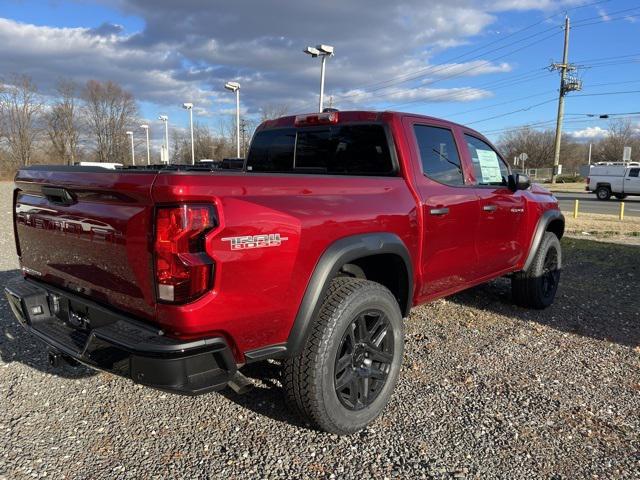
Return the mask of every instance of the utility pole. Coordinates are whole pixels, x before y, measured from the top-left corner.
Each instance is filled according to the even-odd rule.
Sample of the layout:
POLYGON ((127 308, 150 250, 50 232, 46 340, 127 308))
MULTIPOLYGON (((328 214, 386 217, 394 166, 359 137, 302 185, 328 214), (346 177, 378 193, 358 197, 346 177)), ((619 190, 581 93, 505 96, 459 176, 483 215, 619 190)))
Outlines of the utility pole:
POLYGON ((550 70, 558 70, 560 73, 560 86, 558 104, 554 149, 554 164, 552 176, 552 183, 555 184, 560 168, 560 152, 562 133, 562 127, 564 112, 564 97, 569 92, 583 89, 581 83, 574 74, 570 73, 577 70, 576 66, 568 63, 568 56, 570 21, 568 16, 565 17, 563 59, 561 64, 555 63, 550 66, 550 70))

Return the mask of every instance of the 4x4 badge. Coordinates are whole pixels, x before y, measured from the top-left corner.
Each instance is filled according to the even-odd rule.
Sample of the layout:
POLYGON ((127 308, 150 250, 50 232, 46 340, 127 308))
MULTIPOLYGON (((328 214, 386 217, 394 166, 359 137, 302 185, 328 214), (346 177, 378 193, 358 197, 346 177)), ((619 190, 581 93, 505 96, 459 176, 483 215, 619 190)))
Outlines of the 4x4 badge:
POLYGON ((288 237, 283 237, 278 233, 274 233, 272 234, 265 234, 250 236, 242 236, 221 238, 221 241, 230 241, 231 250, 249 249, 258 248, 274 247, 279 246, 285 241, 288 240, 288 237))

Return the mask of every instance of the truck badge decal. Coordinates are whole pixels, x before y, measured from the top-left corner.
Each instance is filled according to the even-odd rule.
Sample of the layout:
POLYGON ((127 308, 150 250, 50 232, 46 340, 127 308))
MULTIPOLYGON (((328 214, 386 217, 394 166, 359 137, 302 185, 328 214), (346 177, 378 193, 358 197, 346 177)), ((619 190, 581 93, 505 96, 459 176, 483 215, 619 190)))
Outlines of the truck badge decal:
POLYGON ((288 240, 288 237, 282 237, 278 232, 273 234, 265 234, 250 236, 242 236, 221 238, 221 241, 230 241, 231 250, 252 249, 257 248, 276 247, 281 245, 284 241, 288 240))

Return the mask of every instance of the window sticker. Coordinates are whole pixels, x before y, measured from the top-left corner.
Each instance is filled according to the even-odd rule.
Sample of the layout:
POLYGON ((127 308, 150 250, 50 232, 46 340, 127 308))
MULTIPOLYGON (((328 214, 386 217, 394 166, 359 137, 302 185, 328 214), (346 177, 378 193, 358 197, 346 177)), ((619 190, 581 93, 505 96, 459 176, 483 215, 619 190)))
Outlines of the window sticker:
POLYGON ((477 156, 480 166, 482 178, 481 183, 502 183, 502 177, 500 169, 499 161, 495 152, 491 150, 486 150, 476 149, 477 156))

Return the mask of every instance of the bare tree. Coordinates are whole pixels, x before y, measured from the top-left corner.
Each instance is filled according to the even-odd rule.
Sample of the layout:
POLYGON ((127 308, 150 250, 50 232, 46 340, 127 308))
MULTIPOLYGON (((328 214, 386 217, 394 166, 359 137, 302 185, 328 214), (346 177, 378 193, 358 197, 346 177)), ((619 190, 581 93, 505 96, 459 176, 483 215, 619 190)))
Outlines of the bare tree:
MULTIPOLYGON (((225 148, 227 144, 231 145, 232 141, 227 141, 223 138, 217 138, 208 126, 195 121, 194 126, 194 151, 196 161, 203 159, 221 159, 229 155, 225 148)), ((181 131, 175 130, 173 134, 173 140, 174 150, 172 158, 174 163, 187 164, 191 164, 191 139, 188 131, 181 131)))
POLYGON ((632 147, 632 153, 640 151, 640 135, 637 130, 629 119, 615 119, 610 122, 607 136, 597 143, 594 156, 596 161, 617 162, 622 161, 624 146, 632 147))
POLYGON ((76 97, 78 91, 77 86, 74 82, 67 80, 62 80, 58 82, 56 90, 57 94, 57 98, 45 116, 47 132, 52 144, 53 150, 59 162, 71 165, 75 162, 78 156, 79 142, 79 131, 78 124, 79 110, 76 97))
POLYGON ((527 167, 547 167, 551 166, 553 162, 554 140, 554 134, 552 130, 542 131, 536 130, 526 125, 525 127, 509 130, 501 136, 498 143, 501 151, 507 160, 511 162, 513 158, 521 153, 527 153, 528 156, 527 167))
POLYGON ((34 143, 39 133, 38 121, 43 108, 43 103, 35 85, 29 76, 23 75, 12 75, 0 93, 0 134, 7 143, 9 156, 14 166, 28 166, 31 162, 34 143))
POLYGON ((260 113, 261 117, 260 120, 261 122, 266 120, 279 118, 288 114, 289 110, 289 106, 285 104, 266 104, 260 109, 260 113))
POLYGON ((130 148, 125 133, 127 129, 136 124, 138 110, 136 102, 132 94, 124 90, 117 84, 111 81, 101 82, 94 80, 87 81, 83 96, 86 103, 85 107, 89 130, 93 134, 96 145, 96 157, 99 162, 118 162, 125 163, 129 157, 128 153, 130 148))

